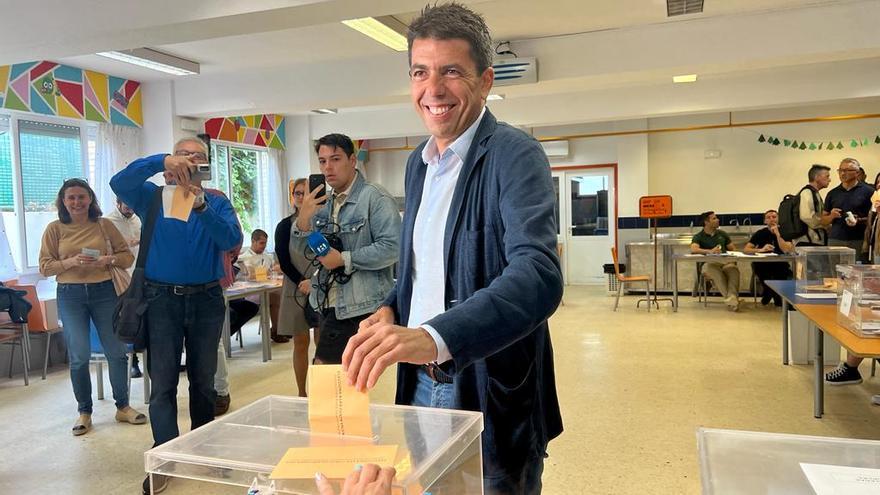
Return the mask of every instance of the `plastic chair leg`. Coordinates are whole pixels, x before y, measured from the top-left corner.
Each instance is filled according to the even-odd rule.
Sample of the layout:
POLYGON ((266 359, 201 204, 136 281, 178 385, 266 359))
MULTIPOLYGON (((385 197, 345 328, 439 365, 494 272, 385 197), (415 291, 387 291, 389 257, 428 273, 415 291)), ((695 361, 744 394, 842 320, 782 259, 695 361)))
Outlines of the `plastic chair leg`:
POLYGON ((618 282, 618 288, 616 296, 615 303, 613 310, 614 311, 616 312, 619 304, 619 300, 624 283, 622 282, 618 282))

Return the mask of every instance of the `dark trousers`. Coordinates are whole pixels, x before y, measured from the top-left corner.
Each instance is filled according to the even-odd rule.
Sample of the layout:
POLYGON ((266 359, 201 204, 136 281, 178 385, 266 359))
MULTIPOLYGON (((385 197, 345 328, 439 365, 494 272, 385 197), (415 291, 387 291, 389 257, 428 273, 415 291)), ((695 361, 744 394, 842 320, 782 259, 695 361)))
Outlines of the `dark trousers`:
POLYGON ((216 395, 214 388, 214 377, 216 370, 219 341, 225 313, 222 289, 218 286, 189 295, 175 295, 172 287, 147 284, 146 295, 149 305, 147 314, 148 322, 148 353, 147 366, 152 382, 149 409, 150 419, 155 445, 159 445, 179 436, 177 420, 177 388, 179 380, 181 355, 185 345, 187 357, 187 373, 189 384, 191 430, 195 429, 213 420, 216 395))
POLYGON ((354 317, 340 320, 336 318, 335 309, 333 308, 324 309, 323 315, 320 321, 320 337, 316 349, 315 358, 323 364, 340 364, 343 352, 350 337, 356 334, 358 330, 359 323, 368 317, 370 313, 354 317))
POLYGON ((752 263, 752 270, 760 281, 762 286, 763 301, 769 301, 771 296, 775 305, 780 306, 782 305, 781 297, 766 285, 765 280, 787 280, 793 277, 789 263, 781 262, 760 262, 756 263, 752 263))
POLYGON ((230 320, 230 335, 233 335, 241 330, 244 324, 245 324, 259 312, 259 304, 243 299, 237 299, 229 302, 230 320))

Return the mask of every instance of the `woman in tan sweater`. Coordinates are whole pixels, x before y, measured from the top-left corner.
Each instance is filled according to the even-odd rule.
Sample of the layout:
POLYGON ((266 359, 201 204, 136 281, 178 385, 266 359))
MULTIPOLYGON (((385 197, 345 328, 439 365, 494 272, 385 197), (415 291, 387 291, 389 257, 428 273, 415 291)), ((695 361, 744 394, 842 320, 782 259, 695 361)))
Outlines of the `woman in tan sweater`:
POLYGON ((110 221, 103 219, 93 191, 87 183, 80 179, 68 179, 61 188, 56 201, 59 220, 49 224, 44 232, 40 254, 40 273, 45 276, 57 276, 57 301, 68 350, 70 373, 74 394, 78 404, 79 416, 72 429, 73 435, 83 435, 91 429, 92 399, 89 371, 90 345, 90 321, 95 326, 108 363, 110 379, 117 411, 116 421, 138 424, 146 423, 147 417, 129 406, 127 347, 113 334, 112 318, 117 299, 110 271, 111 266, 126 268, 132 265, 134 258, 125 240, 110 221))

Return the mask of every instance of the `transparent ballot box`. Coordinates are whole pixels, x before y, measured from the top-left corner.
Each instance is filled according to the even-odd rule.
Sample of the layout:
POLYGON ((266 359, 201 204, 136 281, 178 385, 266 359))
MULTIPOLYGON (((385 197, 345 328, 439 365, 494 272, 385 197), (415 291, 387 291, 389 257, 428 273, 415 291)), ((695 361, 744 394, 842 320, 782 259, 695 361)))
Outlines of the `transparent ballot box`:
MULTIPOLYGON (((394 467, 397 471, 392 493, 402 495, 420 494, 427 491, 433 494, 482 494, 482 456, 480 438, 483 427, 482 414, 477 412, 388 405, 370 405, 373 438, 319 434, 310 433, 307 398, 268 396, 145 453, 145 471, 151 475, 160 474, 173 477, 165 493, 219 493, 242 494, 256 481, 259 486, 267 487, 274 481, 276 493, 314 495, 318 493, 314 478, 292 480, 270 480, 269 476, 289 448, 323 446, 398 445, 394 467)), ((341 487, 334 479, 334 485, 338 493, 341 487)))
POLYGON ((702 495, 798 495, 818 493, 878 493, 874 491, 859 491, 858 477, 863 475, 862 481, 876 481, 880 468, 880 441, 794 435, 699 428, 697 433, 702 489, 702 495), (841 488, 836 491, 821 491, 817 489, 823 483, 838 483, 841 488))
POLYGON ((796 293, 820 293, 837 294, 837 279, 836 266, 842 264, 855 264, 855 251, 851 248, 839 246, 802 246, 796 248, 796 293))
POLYGON ((861 337, 880 337, 880 265, 837 265, 837 271, 839 276, 837 306, 838 304, 837 319, 839 323, 861 337))

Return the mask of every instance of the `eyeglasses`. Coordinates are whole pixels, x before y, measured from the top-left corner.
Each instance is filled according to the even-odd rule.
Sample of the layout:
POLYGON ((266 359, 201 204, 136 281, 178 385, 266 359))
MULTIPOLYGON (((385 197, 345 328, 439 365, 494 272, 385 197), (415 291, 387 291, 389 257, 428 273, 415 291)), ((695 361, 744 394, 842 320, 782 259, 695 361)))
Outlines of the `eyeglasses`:
POLYGON ((302 191, 295 191, 293 194, 293 196, 298 197, 304 197, 304 192, 302 191))
POLYGON ((856 169, 839 169, 836 171, 840 174, 850 172, 858 172, 858 170, 856 169))
POLYGON ((206 153, 200 152, 193 152, 185 150, 179 150, 175 152, 175 156, 181 156, 191 158, 197 161, 207 162, 208 161, 206 153))

